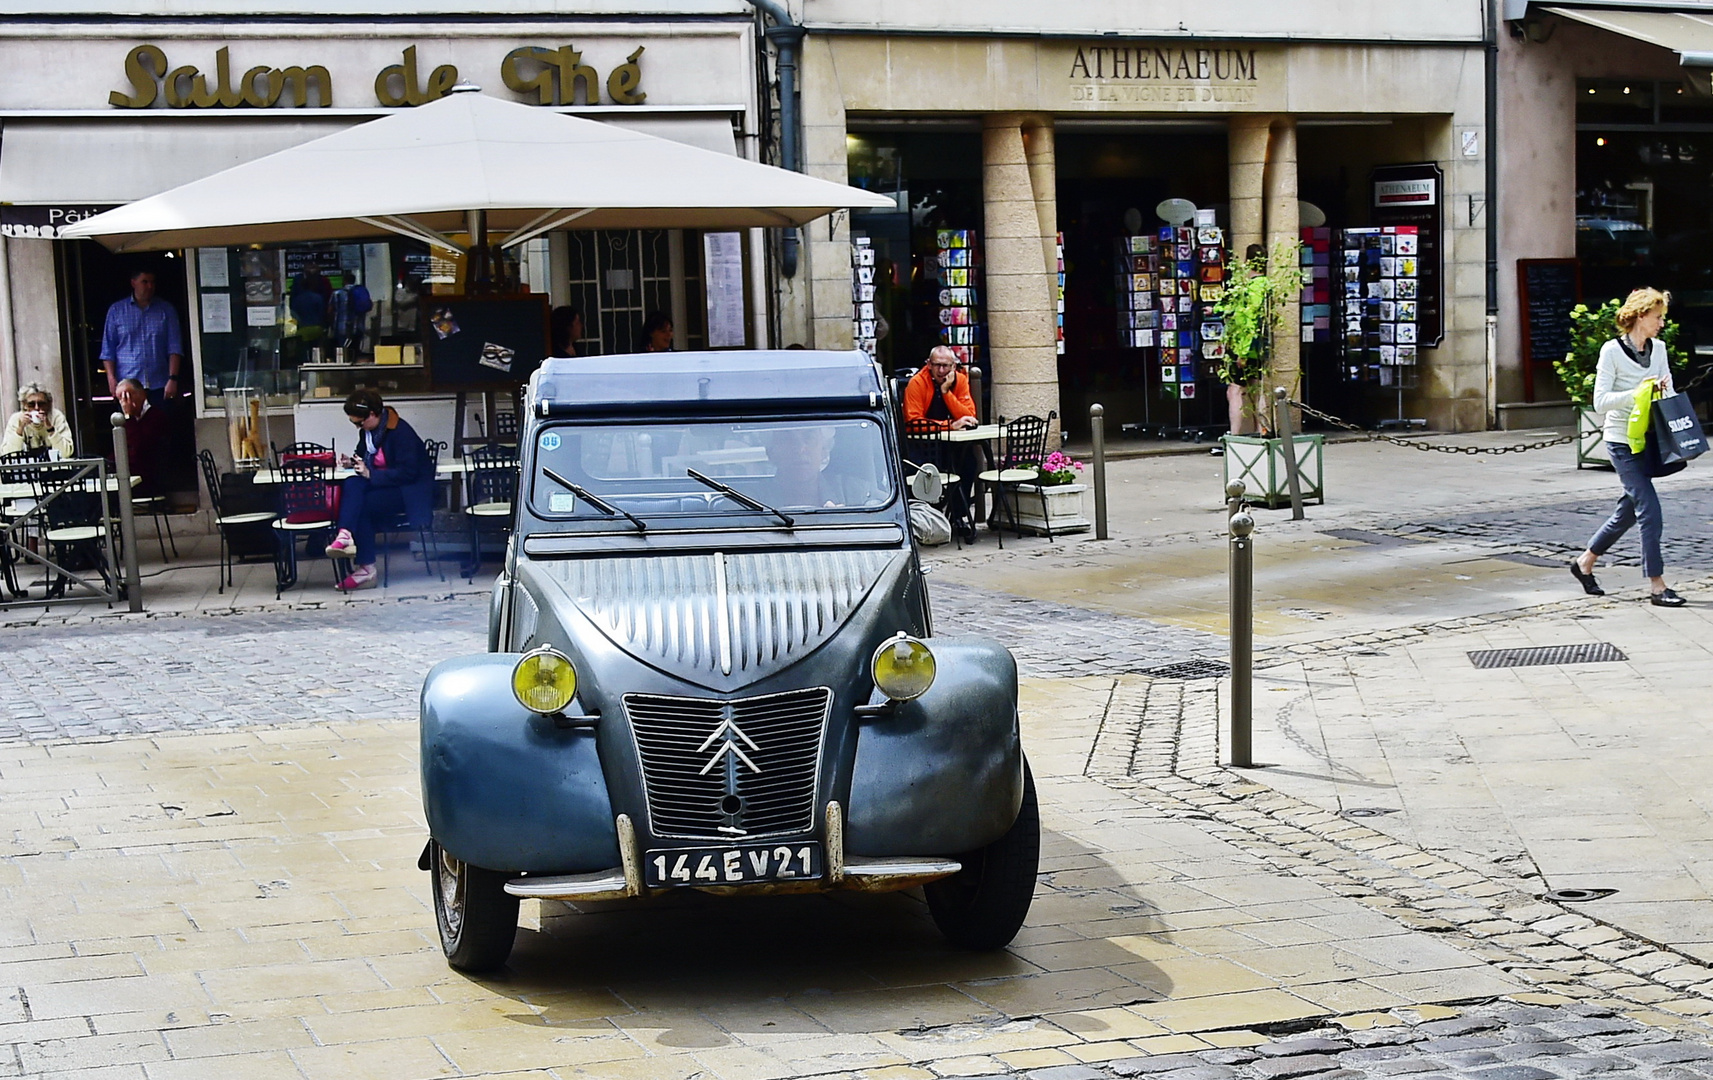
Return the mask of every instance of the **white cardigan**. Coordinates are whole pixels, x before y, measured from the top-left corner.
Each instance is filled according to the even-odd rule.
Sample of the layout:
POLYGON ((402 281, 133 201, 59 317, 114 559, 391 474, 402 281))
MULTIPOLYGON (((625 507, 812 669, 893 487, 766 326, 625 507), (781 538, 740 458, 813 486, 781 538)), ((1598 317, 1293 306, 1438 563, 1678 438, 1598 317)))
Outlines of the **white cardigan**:
POLYGON ((1599 353, 1593 397, 1593 411, 1604 415, 1604 441, 1628 444, 1628 423, 1634 404, 1635 391, 1646 378, 1653 378, 1663 391, 1670 388, 1670 376, 1664 344, 1656 337, 1649 341, 1648 365, 1644 367, 1631 360, 1616 339, 1606 342, 1599 353))

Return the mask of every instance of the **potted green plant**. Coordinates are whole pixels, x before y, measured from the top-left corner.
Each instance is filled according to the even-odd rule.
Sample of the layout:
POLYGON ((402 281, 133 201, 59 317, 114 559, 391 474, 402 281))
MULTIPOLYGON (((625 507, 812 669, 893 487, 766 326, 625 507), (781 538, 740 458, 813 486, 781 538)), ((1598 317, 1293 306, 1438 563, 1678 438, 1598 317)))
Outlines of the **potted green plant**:
MULTIPOLYGON (((1576 465, 1578 469, 1586 467, 1611 468, 1603 443, 1603 415, 1593 411, 1593 393, 1599 354, 1605 344, 1618 336, 1616 319, 1622 301, 1612 298, 1593 310, 1585 304, 1577 304, 1569 311, 1570 347, 1562 361, 1554 360, 1553 366, 1577 411, 1576 465)), ((1688 357, 1677 344, 1680 325, 1667 318, 1659 336, 1666 346, 1668 359, 1673 367, 1681 371, 1688 357)))
MULTIPOLYGON (((1300 243, 1284 242, 1275 246, 1270 258, 1233 259, 1231 270, 1213 309, 1224 325, 1223 352, 1216 371, 1228 387, 1232 432, 1222 437, 1226 480, 1243 479, 1253 494, 1252 501, 1271 506, 1280 505, 1289 498, 1285 456, 1288 451, 1282 439, 1273 436, 1270 402, 1262 400, 1272 382, 1273 342, 1277 334, 1295 332, 1296 327, 1283 325, 1288 299, 1303 287, 1299 262, 1300 243), (1253 418, 1258 434, 1250 436, 1239 432, 1245 418, 1253 418)), ((1294 445, 1303 497, 1322 501, 1322 440, 1320 435, 1298 435, 1294 445)))
POLYGON ((1056 535, 1088 531, 1093 525, 1083 513, 1082 499, 1088 487, 1077 481, 1085 465, 1055 450, 1035 467, 1038 477, 1035 483, 1018 485, 1015 493, 1018 525, 1042 535, 1056 535))

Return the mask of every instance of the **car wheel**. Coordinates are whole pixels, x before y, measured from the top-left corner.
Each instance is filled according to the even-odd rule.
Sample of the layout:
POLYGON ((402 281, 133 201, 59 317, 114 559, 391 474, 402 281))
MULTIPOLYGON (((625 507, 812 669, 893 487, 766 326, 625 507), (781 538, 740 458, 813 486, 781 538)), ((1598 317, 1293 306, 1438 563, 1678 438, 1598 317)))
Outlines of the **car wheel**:
POLYGON ((506 874, 475 867, 456 859, 436 842, 431 842, 429 858, 440 943, 451 967, 476 973, 500 968, 509 957, 517 929, 519 898, 505 893, 506 874))
POLYGON ((957 875, 924 885, 924 893, 937 928, 954 944, 970 949, 993 950, 1007 946, 1021 927, 1031 904, 1036 884, 1040 843, 1038 802, 1031 773, 1025 761, 1023 799, 1016 821, 1002 837, 985 847, 957 857, 963 868, 957 875))

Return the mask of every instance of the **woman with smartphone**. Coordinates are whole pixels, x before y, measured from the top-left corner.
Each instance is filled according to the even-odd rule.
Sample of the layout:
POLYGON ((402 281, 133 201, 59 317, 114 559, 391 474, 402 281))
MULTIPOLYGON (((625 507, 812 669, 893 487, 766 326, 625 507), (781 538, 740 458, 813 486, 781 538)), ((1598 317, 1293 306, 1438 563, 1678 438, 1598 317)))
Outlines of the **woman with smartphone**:
POLYGON ((338 533, 326 549, 328 557, 353 559, 354 568, 339 587, 347 591, 376 585, 375 548, 377 531, 399 528, 420 529, 431 523, 435 477, 422 439, 374 389, 354 391, 346 400, 342 409, 358 432, 355 455, 341 455, 340 465, 356 471, 342 482, 338 533))

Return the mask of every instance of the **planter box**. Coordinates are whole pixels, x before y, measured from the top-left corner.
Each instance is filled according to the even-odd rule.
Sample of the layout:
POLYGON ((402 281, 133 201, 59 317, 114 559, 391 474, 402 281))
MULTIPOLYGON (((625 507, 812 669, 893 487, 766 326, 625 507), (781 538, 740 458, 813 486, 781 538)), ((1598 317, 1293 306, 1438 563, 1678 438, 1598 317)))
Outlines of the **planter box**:
POLYGON ((1089 489, 1083 483, 1043 487, 1036 485, 1020 485, 1015 490, 1018 525, 1020 529, 1047 536, 1089 531, 1093 525, 1083 514, 1083 493, 1089 489))
MULTIPOLYGON (((1221 436, 1225 481, 1242 480, 1246 486, 1246 498, 1250 503, 1274 509, 1291 504, 1285 457, 1286 450, 1283 439, 1229 435, 1221 436)), ((1323 460, 1323 436, 1316 434, 1296 435, 1295 444, 1301 497, 1306 502, 1324 503, 1323 460)))
POLYGON ((1612 465, 1604 446, 1603 417, 1591 410, 1579 409, 1577 415, 1576 466, 1578 470, 1590 467, 1611 469, 1612 465))

